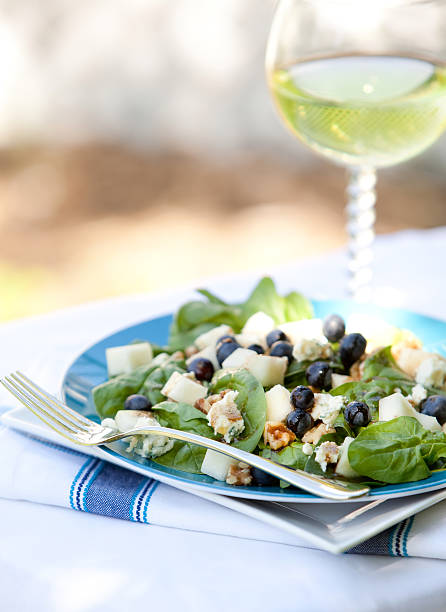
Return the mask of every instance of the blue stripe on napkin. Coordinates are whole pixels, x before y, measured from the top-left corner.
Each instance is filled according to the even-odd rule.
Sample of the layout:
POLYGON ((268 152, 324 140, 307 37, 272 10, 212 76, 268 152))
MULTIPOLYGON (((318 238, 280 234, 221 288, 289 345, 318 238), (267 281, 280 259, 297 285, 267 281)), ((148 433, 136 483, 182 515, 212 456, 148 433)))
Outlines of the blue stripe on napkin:
POLYGON ((367 554, 384 555, 396 557, 408 557, 407 545, 408 537, 414 521, 413 516, 384 531, 370 539, 356 546, 347 552, 355 554, 367 554))
POLYGON ((152 498, 152 496, 159 484, 159 482, 155 481, 148 492, 144 505, 143 510, 142 521, 148 524, 150 524, 147 516, 150 499, 152 498))
POLYGON ((93 472, 94 467, 98 465, 99 459, 89 458, 82 466, 76 475, 70 487, 70 504, 73 509, 82 510, 86 510, 81 505, 81 495, 84 485, 93 472))
POLYGON ((370 539, 365 541, 346 552, 354 554, 362 554, 394 556, 392 549, 389 545, 389 541, 391 541, 394 528, 392 528, 384 531, 370 539))
POLYGON ((153 480, 136 473, 121 468, 105 462, 101 462, 102 468, 91 480, 85 502, 85 511, 121 519, 129 520, 140 520, 139 515, 134 516, 132 509, 134 505, 138 504, 140 496, 138 492, 151 484, 153 480))

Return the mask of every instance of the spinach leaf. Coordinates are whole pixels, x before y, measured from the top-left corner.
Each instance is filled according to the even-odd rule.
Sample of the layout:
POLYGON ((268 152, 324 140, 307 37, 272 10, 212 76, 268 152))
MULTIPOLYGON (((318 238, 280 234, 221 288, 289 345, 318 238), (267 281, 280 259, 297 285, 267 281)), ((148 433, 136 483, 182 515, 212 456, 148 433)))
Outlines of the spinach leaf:
MULTIPOLYGON (((274 452, 269 446, 264 446, 259 454, 263 457, 291 468, 304 470, 309 458, 309 457, 302 452, 303 443, 298 442, 294 442, 282 449, 274 452)), ((281 480, 279 482, 280 488, 286 488, 292 485, 281 480)))
POLYGON ((186 304, 180 308, 176 316, 176 321, 180 330, 189 330, 204 323, 212 323, 215 325, 226 324, 239 329, 242 324, 238 307, 234 306, 217 304, 213 302, 193 301, 186 304))
POLYGON ((399 417, 387 422, 372 424, 362 430, 354 441, 350 444, 348 454, 351 467, 361 475, 387 483, 400 483, 420 480, 429 477, 431 473, 429 466, 433 466, 440 458, 446 457, 446 436, 441 432, 430 432, 424 429, 414 417, 399 417))
POLYGON ((294 388, 299 385, 307 385, 305 374, 306 370, 311 362, 309 361, 292 361, 287 370, 285 374, 284 385, 290 390, 294 388))
POLYGON ((355 433, 352 428, 346 420, 344 415, 344 411, 341 410, 333 425, 337 433, 343 436, 343 438, 347 437, 347 436, 351 437, 355 437, 355 433))
POLYGON ((238 394, 236 401, 238 407, 244 419, 245 427, 239 438, 234 441, 232 445, 243 450, 250 452, 254 451, 263 433, 266 419, 266 400, 264 391, 262 386, 254 376, 246 370, 242 369, 234 372, 223 372, 215 377, 211 384, 211 393, 218 393, 226 389, 237 390, 238 394))
POLYGON ((209 438, 215 438, 213 430, 208 424, 206 415, 188 403, 165 401, 153 406, 154 415, 162 426, 190 432, 209 438))
POLYGON ((207 298, 210 303, 218 304, 224 306, 228 306, 228 304, 220 298, 208 290, 204 289, 197 289, 197 292, 207 298))
POLYGON ((311 303, 303 296, 296 292, 292 292, 283 297, 278 294, 274 283, 271 278, 265 277, 260 281, 251 294, 246 302, 242 306, 244 322, 253 314, 261 310, 272 317, 277 324, 289 321, 293 321, 312 317, 314 313, 311 303))
MULTIPOLYGON (((162 426, 191 432, 209 438, 215 438, 214 432, 208 425, 206 415, 189 404, 165 401, 153 407, 155 416, 162 426)), ((176 440, 173 447, 168 453, 153 459, 156 463, 179 470, 191 473, 200 473, 206 449, 193 444, 176 440)))
POLYGON ((156 365, 141 366, 130 373, 116 376, 96 387, 92 391, 94 404, 98 413, 101 418, 114 417, 117 411, 123 409, 125 400, 129 395, 136 394, 141 394, 146 396, 153 405, 166 399, 160 392, 165 383, 173 372, 177 371, 181 373, 185 372, 185 362, 169 359, 160 366, 156 365))
POLYGON ((277 463, 296 469, 304 470, 308 459, 308 455, 305 455, 302 451, 303 443, 298 442, 294 442, 282 449, 274 452, 269 446, 267 446, 261 450, 260 455, 277 463))
POLYGON ((186 443, 179 441, 175 441, 172 449, 167 453, 151 460, 161 465, 185 472, 198 474, 201 473, 201 466, 206 452, 205 448, 188 443, 186 443))
POLYGON ((226 324, 232 327, 235 332, 239 332, 243 324, 241 317, 241 312, 240 307, 217 303, 209 301, 192 301, 183 305, 177 312, 170 330, 169 341, 170 348, 176 350, 183 349, 194 342, 198 336, 221 324, 226 324))
POLYGON ((312 318, 314 315, 314 311, 310 301, 301 294, 296 292, 291 292, 284 297, 284 317, 283 321, 279 321, 279 323, 290 321, 294 321, 302 319, 312 318))
POLYGON ((217 325, 210 323, 204 323, 202 324, 187 330, 180 330, 175 319, 171 326, 169 334, 169 347, 171 351, 183 350, 194 343, 195 339, 200 335, 209 331, 217 325))
POLYGON ((140 393, 145 381, 151 372, 155 370, 158 366, 152 366, 142 366, 136 369, 132 373, 119 375, 96 387, 92 390, 94 404, 98 413, 101 418, 114 417, 117 411, 123 409, 125 400, 128 396, 136 393, 140 393))
POLYGON ((262 311, 271 316, 277 324, 289 321, 313 317, 313 310, 311 304, 307 299, 298 293, 292 292, 283 297, 278 294, 273 281, 269 278, 263 278, 254 289, 246 301, 241 304, 228 304, 210 292, 200 288, 199 293, 206 298, 206 301, 192 301, 183 305, 177 312, 170 330, 169 341, 170 350, 178 350, 186 348, 200 335, 219 325, 226 324, 232 327, 235 333, 240 332, 247 319, 257 311, 262 311))

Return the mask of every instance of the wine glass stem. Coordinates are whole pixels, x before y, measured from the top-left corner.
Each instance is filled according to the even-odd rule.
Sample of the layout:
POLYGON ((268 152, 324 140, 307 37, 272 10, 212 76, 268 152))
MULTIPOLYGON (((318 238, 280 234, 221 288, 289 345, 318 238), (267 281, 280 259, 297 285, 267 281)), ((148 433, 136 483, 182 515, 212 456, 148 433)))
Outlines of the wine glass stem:
POLYGON ((347 231, 349 236, 348 251, 348 270, 349 274, 348 287, 348 293, 350 297, 358 301, 368 301, 371 296, 371 288, 373 251, 372 247, 375 235, 374 228, 376 216, 375 210, 376 196, 375 188, 376 182, 376 172, 374 168, 366 166, 351 166, 349 170, 349 182, 347 190, 348 197, 347 212, 347 231))

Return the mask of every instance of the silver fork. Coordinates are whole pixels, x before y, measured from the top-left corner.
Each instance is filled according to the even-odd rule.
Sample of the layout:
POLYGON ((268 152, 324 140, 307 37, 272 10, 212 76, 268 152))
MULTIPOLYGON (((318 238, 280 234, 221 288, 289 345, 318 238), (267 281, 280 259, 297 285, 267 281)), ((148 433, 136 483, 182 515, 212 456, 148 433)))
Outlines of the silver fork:
POLYGON ((219 452, 264 471, 288 483, 320 497, 336 500, 347 500, 366 495, 369 491, 369 487, 336 479, 325 478, 278 464, 272 461, 236 448, 232 446, 191 433, 160 426, 145 426, 118 433, 113 429, 100 425, 71 409, 20 372, 16 372, 0 379, 5 388, 48 426, 62 436, 76 444, 90 446, 97 446, 110 443, 133 435, 155 434, 195 444, 219 452))

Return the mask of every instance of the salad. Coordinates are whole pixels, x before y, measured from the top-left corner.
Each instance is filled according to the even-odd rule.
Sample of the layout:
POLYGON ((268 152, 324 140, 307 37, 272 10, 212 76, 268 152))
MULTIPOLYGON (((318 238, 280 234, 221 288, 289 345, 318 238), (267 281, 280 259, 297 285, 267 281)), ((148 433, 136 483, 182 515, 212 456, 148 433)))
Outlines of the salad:
MULTIPOLYGON (((314 317, 311 303, 297 291, 281 297, 270 278, 263 278, 243 304, 229 304, 206 290, 200 290, 201 299, 184 304, 174 316, 167 346, 161 347, 139 338, 130 345, 110 348, 106 352, 109 380, 93 389, 94 404, 103 424, 119 432, 135 427, 158 424, 215 439, 291 467, 322 475, 366 483, 372 486, 421 480, 430 476, 433 470, 446 468, 446 358, 424 350, 421 342, 410 330, 398 329, 377 318, 357 314, 345 321, 336 312, 322 320, 314 317)), ((217 452, 152 434, 132 436, 129 450, 164 466, 187 472, 204 474, 232 485, 275 486, 280 482, 265 473, 217 452)))

